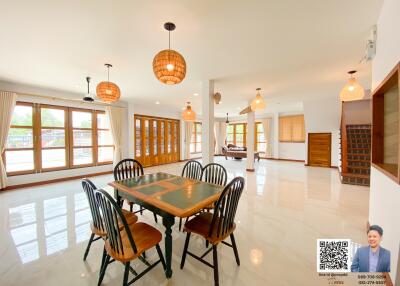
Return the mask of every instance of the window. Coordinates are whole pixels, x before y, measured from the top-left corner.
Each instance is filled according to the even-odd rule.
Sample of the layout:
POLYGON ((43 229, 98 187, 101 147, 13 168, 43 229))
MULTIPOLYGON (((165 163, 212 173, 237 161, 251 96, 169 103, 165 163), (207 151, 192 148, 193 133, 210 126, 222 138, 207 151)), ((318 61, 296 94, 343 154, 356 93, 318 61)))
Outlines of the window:
POLYGON ((231 144, 235 145, 239 147, 243 147, 246 146, 246 123, 235 123, 227 125, 226 134, 227 134, 226 141, 226 145, 231 144))
POLYGON ((34 140, 33 117, 33 104, 19 104, 15 107, 14 111, 8 136, 4 156, 7 173, 14 174, 31 173, 35 169, 34 150, 35 144, 34 140))
POLYGON ((279 120, 279 141, 282 142, 305 142, 305 137, 304 116, 302 115, 297 115, 293 116, 288 116, 280 117, 279 120))
POLYGON ((114 147, 112 134, 110 130, 110 124, 108 118, 104 112, 96 111, 97 117, 97 160, 98 163, 103 163, 112 162, 113 160, 114 147))
POLYGON ((43 106, 40 108, 41 130, 40 134, 41 142, 40 146, 41 150, 40 154, 41 156, 41 165, 42 169, 49 169, 66 167, 67 160, 66 157, 67 152, 66 151, 66 109, 62 107, 51 107, 43 106))
POLYGON ((260 122, 256 122, 255 125, 255 146, 256 151, 261 152, 265 152, 266 148, 266 139, 265 137, 263 124, 260 122))
POLYGON ((97 111, 48 105, 18 102, 14 110, 5 151, 2 155, 4 159, 7 175, 15 175, 66 169, 75 167, 92 166, 111 163, 113 158, 113 140, 108 119, 104 111, 97 111))
POLYGON ((198 122, 194 122, 193 127, 190 146, 190 153, 199 153, 203 150, 201 150, 202 138, 202 123, 198 122))

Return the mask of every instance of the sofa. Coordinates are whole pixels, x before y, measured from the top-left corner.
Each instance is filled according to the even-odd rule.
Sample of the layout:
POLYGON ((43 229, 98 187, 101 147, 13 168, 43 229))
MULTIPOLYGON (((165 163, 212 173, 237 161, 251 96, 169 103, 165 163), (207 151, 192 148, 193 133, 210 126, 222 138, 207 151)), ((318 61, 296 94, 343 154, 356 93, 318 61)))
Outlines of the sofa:
MULTIPOLYGON (((222 155, 225 156, 225 157, 227 161, 228 157, 231 157, 235 159, 240 160, 243 158, 247 158, 247 148, 245 147, 239 147, 232 144, 228 144, 227 146, 222 147, 222 155)), ((259 152, 254 152, 254 160, 260 160, 260 157, 259 152)))

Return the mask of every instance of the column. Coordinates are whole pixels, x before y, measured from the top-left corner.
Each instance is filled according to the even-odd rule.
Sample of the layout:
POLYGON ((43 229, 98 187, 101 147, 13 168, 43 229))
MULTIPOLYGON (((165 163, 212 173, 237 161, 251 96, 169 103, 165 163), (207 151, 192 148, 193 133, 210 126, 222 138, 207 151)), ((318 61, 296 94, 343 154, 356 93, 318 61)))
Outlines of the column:
POLYGON ((202 82, 201 94, 202 98, 202 161, 203 165, 213 162, 214 150, 214 143, 213 145, 214 137, 214 102, 213 98, 214 90, 214 80, 207 80, 202 82))
POLYGON ((249 171, 254 172, 254 151, 255 127, 255 112, 251 111, 247 113, 247 133, 246 137, 247 157, 247 162, 246 171, 249 171))
POLYGON ((273 158, 278 159, 279 159, 279 113, 274 113, 273 122, 273 158))

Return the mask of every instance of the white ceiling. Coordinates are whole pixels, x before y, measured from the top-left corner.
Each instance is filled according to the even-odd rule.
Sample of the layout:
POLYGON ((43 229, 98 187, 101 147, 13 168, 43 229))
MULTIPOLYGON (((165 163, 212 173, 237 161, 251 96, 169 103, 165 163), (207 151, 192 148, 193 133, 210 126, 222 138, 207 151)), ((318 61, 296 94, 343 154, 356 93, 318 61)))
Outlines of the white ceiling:
POLYGON ((103 63, 113 63, 110 79, 120 86, 123 100, 150 105, 159 100, 164 107, 179 110, 188 99, 193 102, 195 111, 200 111, 200 96, 194 98, 193 93, 200 92, 202 80, 214 79, 216 90, 222 94, 222 104, 216 107, 216 115, 233 114, 246 105, 255 94, 255 89, 260 86, 268 106, 265 112, 288 111, 301 107, 301 101, 308 98, 337 96, 347 77, 346 71, 357 68, 361 83, 367 89, 371 88, 370 65, 358 63, 362 57, 371 26, 376 23, 383 0, 304 0, 300 1, 282 0, 236 1, 232 0, 126 1, 83 0, 55 1, 9 1, 1 0, 0 19, 0 80, 22 83, 80 93, 85 91, 85 76, 92 76, 92 91, 99 81, 106 79, 106 72, 103 63), (177 27, 171 35, 171 48, 178 50, 185 57, 187 64, 187 76, 180 85, 168 86, 157 81, 152 71, 152 61, 155 54, 168 46, 168 33, 162 28, 165 21, 173 21, 177 27))

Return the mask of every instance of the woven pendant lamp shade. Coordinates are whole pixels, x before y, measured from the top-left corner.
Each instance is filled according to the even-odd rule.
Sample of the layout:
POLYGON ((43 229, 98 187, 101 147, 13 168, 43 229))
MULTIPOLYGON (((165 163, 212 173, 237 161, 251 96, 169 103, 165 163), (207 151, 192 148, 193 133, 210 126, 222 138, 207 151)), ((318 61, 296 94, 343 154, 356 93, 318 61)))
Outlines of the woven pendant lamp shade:
POLYGON ((196 118, 196 113, 192 110, 189 101, 188 104, 186 108, 182 113, 182 117, 184 121, 194 121, 196 118))
POLYGON ((97 97, 101 99, 103 102, 110 103, 117 101, 120 97, 120 90, 118 86, 114 83, 109 81, 109 70, 112 65, 107 63, 105 65, 107 68, 107 81, 100 82, 97 86, 96 89, 97 97))
POLYGON ((364 98, 364 93, 365 95, 364 89, 357 81, 352 75, 357 71, 349 71, 351 72, 347 72, 352 76, 349 78, 347 83, 343 88, 340 93, 340 100, 343 101, 349 101, 360 100, 364 98))
POLYGON ((119 87, 115 84, 111 82, 105 81, 98 83, 96 90, 97 95, 103 102, 110 103, 114 102, 119 100, 120 96, 120 91, 119 87))
POLYGON ((185 77, 186 73, 186 64, 185 60, 181 54, 174 50, 162 50, 154 57, 153 62, 153 69, 154 73, 158 80, 163 83, 171 85, 180 83, 185 77))
POLYGON ((250 106, 252 111, 260 110, 264 110, 266 106, 266 104, 260 93, 261 88, 257 88, 257 94, 255 99, 253 99, 250 106))

